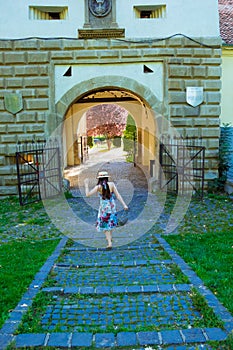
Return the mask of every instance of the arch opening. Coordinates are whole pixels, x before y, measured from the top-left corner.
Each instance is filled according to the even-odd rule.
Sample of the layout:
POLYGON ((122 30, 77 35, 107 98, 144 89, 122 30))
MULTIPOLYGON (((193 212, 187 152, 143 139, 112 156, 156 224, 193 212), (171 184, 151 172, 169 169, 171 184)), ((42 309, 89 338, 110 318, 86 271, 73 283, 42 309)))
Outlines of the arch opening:
MULTIPOLYGON (((114 151, 110 146, 108 140, 115 147, 115 152, 111 152, 113 161, 115 157, 119 157, 119 150, 114 144, 114 137, 121 137, 121 155, 131 160, 134 166, 142 167, 151 176, 157 178, 156 169, 151 169, 151 164, 155 164, 155 161, 158 157, 157 136, 158 132, 154 113, 149 107, 147 102, 135 94, 126 90, 111 87, 88 92, 84 95, 75 99, 68 109, 64 117, 65 125, 63 131, 64 168, 68 169, 75 167, 85 166, 86 161, 93 153, 88 144, 91 136, 94 142, 103 136, 108 147, 108 151, 114 151), (136 130, 135 136, 131 143, 131 150, 124 152, 124 144, 122 137, 126 131, 127 119, 130 115, 135 124, 136 130), (105 127, 109 128, 112 120, 111 112, 117 111, 120 115, 116 123, 113 131, 110 130, 110 137, 104 133, 105 127), (94 115, 90 112, 94 110, 98 112, 94 122, 89 120, 94 115), (101 115, 101 110, 104 115, 101 115)), ((70 171, 65 171, 65 175, 69 177, 70 171)), ((109 159, 109 155, 105 154, 104 157, 109 159)))

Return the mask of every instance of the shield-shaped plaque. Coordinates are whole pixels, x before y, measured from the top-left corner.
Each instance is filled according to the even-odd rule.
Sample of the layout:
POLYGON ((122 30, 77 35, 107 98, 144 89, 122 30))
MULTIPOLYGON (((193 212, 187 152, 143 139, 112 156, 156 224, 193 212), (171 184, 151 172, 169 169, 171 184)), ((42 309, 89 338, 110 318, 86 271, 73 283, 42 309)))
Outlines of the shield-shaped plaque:
POLYGON ((13 114, 15 114, 19 112, 23 109, 23 101, 22 97, 20 93, 14 93, 8 92, 10 93, 5 93, 4 98, 4 102, 6 110, 13 114))
POLYGON ((186 102, 190 105, 194 107, 196 107, 202 103, 203 101, 203 87, 187 87, 186 90, 186 102))
POLYGON ((107 15, 111 10, 111 0, 89 0, 89 8, 92 14, 97 17, 103 17, 107 15))

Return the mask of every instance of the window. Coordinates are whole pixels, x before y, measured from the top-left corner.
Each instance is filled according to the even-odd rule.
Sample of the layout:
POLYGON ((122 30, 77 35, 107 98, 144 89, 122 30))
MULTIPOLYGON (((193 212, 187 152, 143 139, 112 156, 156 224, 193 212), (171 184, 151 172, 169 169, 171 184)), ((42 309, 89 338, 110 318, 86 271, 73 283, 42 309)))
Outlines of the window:
POLYGON ((141 11, 140 14, 140 18, 152 18, 152 11, 141 11))
POLYGON ((68 18, 68 7, 64 7, 56 6, 58 7, 46 6, 30 6, 29 9, 29 19, 34 20, 64 20, 68 18))
POLYGON ((163 5, 146 5, 134 6, 135 17, 138 18, 146 19, 164 18, 166 17, 166 5, 162 4, 163 5))

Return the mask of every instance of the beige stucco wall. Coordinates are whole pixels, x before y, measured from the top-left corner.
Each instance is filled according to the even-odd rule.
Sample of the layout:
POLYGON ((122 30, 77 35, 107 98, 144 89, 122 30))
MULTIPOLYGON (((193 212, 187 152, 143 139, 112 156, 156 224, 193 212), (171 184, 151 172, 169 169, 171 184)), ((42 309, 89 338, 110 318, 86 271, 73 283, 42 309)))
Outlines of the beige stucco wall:
MULTIPOLYGON (((66 114, 73 102, 88 92, 95 91, 102 87, 116 88, 132 92, 144 102, 149 109, 160 114, 174 125, 181 134, 202 137, 203 145, 207 147, 205 167, 207 180, 217 174, 218 139, 219 133, 220 97, 221 79, 221 42, 219 38, 196 38, 192 40, 182 36, 160 41, 137 43, 124 42, 116 40, 76 40, 56 39, 44 40, 40 39, 0 41, 0 187, 0 195, 17 194, 17 184, 15 160, 16 145, 18 141, 38 140, 49 136, 53 130, 63 122, 66 114), (55 67, 59 65, 85 65, 88 72, 88 64, 109 64, 113 63, 118 65, 135 62, 135 67, 154 61, 162 62, 164 70, 162 78, 163 94, 162 102, 158 99, 149 86, 135 76, 132 80, 127 76, 97 76, 75 84, 60 96, 57 102, 55 98, 56 90, 55 67), (202 86, 204 90, 204 101, 199 107, 193 107, 186 103, 186 86, 202 86), (14 115, 5 108, 4 95, 11 92, 21 93, 23 104, 23 109, 14 115)), ((157 128, 156 132, 161 133, 157 128)))
MULTIPOLYGON (((178 33, 182 33, 191 37, 215 37, 219 35, 218 4, 218 0, 166 0, 162 1, 154 0, 116 0, 116 22, 120 28, 125 28, 125 38, 138 38, 167 37, 178 33), (140 19, 136 17, 134 6, 158 6, 162 4, 167 7, 163 18, 140 19)), ((78 29, 82 29, 85 24, 85 8, 89 7, 85 5, 85 0, 65 0, 61 1, 53 0, 11 0, 5 1, 1 0, 0 5, 1 20, 0 23, 0 39, 9 39, 35 37, 48 38, 55 38, 59 37, 74 38, 78 38, 78 29), (67 17, 63 20, 42 20, 30 18, 30 7, 36 7, 44 9, 59 10, 59 7, 67 7, 67 17)))
POLYGON ((221 121, 221 124, 226 124, 231 123, 229 124, 233 125, 233 88, 232 90, 233 84, 233 47, 228 46, 230 47, 223 47, 222 54, 222 87, 221 92, 222 96, 221 107, 221 113, 220 117, 221 121))

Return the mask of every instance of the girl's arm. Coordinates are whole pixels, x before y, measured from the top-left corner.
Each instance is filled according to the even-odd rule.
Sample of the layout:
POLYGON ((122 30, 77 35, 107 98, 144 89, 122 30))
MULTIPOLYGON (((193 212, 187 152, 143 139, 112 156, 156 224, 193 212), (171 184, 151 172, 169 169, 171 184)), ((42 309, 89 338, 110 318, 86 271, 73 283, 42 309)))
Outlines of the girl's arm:
POLYGON ((128 207, 121 196, 116 187, 114 183, 112 183, 112 190, 116 196, 116 198, 120 201, 126 211, 127 209, 128 211, 128 207))
POLYGON ((84 180, 85 189, 85 193, 87 197, 88 197, 98 192, 99 186, 97 185, 91 190, 89 190, 89 180, 87 179, 84 180))

